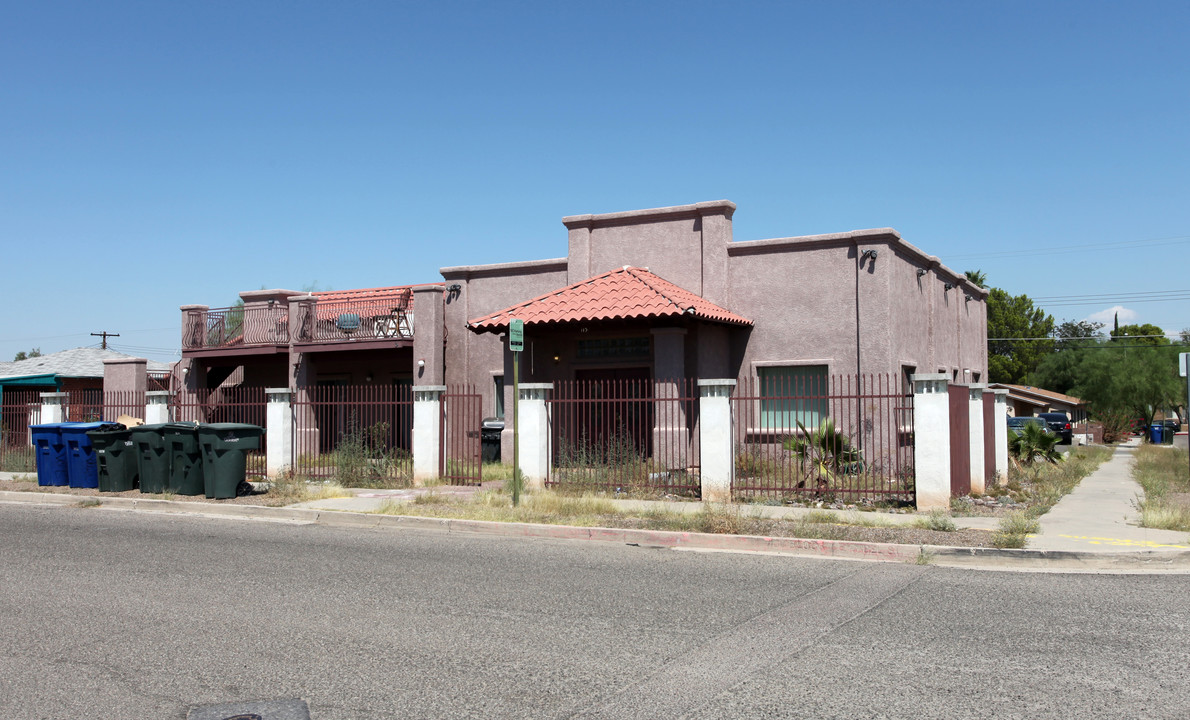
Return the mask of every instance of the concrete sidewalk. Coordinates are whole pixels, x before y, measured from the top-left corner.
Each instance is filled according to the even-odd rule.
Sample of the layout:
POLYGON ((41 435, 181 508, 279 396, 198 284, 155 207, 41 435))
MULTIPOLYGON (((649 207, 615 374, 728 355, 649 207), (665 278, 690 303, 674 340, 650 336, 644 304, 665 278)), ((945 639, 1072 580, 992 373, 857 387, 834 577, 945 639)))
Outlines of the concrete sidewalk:
POLYGON ((1148 529, 1139 526, 1138 498, 1143 497, 1143 489, 1131 476, 1131 460, 1139 440, 1134 438, 1127 445, 1117 446, 1111 459, 1089 476, 1041 518, 1041 533, 1030 539, 1028 547, 1037 550, 1103 553, 1124 550, 1162 550, 1181 551, 1190 550, 1190 533, 1175 531, 1148 529))

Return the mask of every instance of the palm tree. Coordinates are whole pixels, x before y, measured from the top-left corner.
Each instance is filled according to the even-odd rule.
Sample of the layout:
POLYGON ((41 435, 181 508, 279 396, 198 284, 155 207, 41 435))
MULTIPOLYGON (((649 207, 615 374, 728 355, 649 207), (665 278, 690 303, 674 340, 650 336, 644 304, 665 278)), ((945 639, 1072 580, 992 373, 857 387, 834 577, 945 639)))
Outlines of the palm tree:
POLYGON ((862 462, 860 451, 853 446, 848 438, 837 429, 832 419, 823 419, 815 431, 808 431, 802 423, 797 422, 798 434, 789 437, 784 441, 783 446, 798 457, 808 477, 813 476, 817 481, 817 489, 822 492, 840 475, 862 472, 862 462))
POLYGON ((965 271, 965 275, 969 281, 982 288, 986 287, 987 277, 983 271, 977 270, 970 270, 965 271))
POLYGON ((1038 423, 1030 422, 1022 427, 1019 433, 1009 439, 1009 451, 1011 456, 1024 466, 1031 466, 1038 461, 1056 463, 1060 461, 1062 457, 1056 447, 1060 441, 1060 437, 1044 428, 1038 423))

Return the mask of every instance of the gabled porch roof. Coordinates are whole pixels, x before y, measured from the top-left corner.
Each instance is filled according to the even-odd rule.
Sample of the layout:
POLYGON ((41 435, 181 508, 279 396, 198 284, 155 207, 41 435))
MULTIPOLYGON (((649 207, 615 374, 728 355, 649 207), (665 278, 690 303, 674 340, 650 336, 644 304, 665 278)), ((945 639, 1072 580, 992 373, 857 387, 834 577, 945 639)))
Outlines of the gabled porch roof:
POLYGON ((522 319, 526 325, 551 325, 578 322, 636 319, 689 318, 740 326, 751 326, 752 322, 663 279, 644 268, 625 266, 540 296, 468 322, 468 327, 475 333, 506 331, 512 318, 522 319))

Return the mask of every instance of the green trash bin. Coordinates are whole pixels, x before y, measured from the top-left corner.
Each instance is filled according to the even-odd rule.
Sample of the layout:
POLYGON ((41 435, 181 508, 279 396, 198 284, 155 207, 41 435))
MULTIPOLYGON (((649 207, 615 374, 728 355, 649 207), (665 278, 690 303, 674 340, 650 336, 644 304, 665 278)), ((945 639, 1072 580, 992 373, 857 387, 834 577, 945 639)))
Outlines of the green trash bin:
POLYGON ((121 492, 136 489, 139 482, 136 444, 132 441, 132 430, 113 425, 111 429, 92 430, 87 432, 93 446, 97 464, 98 478, 98 488, 100 492, 121 492))
POLYGON ((195 422, 164 424, 161 429, 169 462, 169 471, 165 490, 181 495, 202 495, 205 491, 204 468, 197 432, 199 425, 195 422))
POLYGON ((134 445, 140 489, 141 493, 159 494, 164 492, 169 475, 169 457, 166 450, 165 437, 162 431, 166 424, 146 424, 133 427, 130 431, 130 437, 134 445))
POLYGON ((233 423, 202 424, 198 428, 198 436, 202 454, 206 497, 223 499, 236 497, 238 485, 246 480, 246 459, 248 451, 260 448, 264 428, 256 425, 233 423))

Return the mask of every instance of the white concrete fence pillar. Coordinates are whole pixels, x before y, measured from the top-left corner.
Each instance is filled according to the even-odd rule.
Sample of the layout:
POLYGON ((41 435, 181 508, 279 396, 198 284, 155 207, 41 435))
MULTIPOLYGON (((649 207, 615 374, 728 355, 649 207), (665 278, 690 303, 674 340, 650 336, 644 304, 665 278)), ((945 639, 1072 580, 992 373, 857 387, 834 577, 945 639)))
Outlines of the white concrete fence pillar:
POLYGON ((969 389, 969 434, 970 470, 971 492, 983 494, 986 488, 985 472, 986 468, 985 456, 984 407, 983 395, 986 388, 985 384, 970 384, 969 389))
POLYGON ((543 490, 548 477, 551 459, 551 438, 549 409, 547 401, 548 392, 552 390, 552 383, 520 383, 519 388, 518 408, 517 409, 519 426, 517 434, 519 462, 526 489, 533 490, 543 490))
POLYGON ((914 420, 914 447, 916 506, 918 510, 948 509, 950 500, 950 436, 948 374, 915 374, 911 376, 914 392, 913 416, 914 420))
POLYGON ((171 422, 169 402, 172 394, 168 391, 149 391, 145 393, 146 401, 144 421, 147 424, 162 424, 171 422))
POLYGON ((995 464, 993 471, 997 483, 1007 483, 1009 458, 1008 451, 1007 416, 1007 402, 1009 391, 1005 389, 992 389, 991 391, 994 395, 994 408, 993 412, 994 424, 995 464))
POLYGON ((733 437, 730 397, 736 381, 728 379, 699 379, 698 383, 699 391, 699 424, 701 497, 704 502, 730 502, 735 465, 734 460, 733 437))
POLYGON ((267 403, 266 408, 266 474, 269 479, 277 478, 291 470, 294 458, 294 434, 293 391, 288 388, 266 388, 267 403))
POLYGON ((67 393, 56 392, 58 393, 40 393, 41 403, 40 421, 38 424, 60 423, 65 421, 66 411, 65 404, 67 397, 67 393))
POLYGON ((444 385, 413 386, 414 399, 412 436, 413 448, 413 479, 415 485, 423 485, 428 481, 436 480, 440 477, 441 467, 441 399, 446 390, 444 385))

